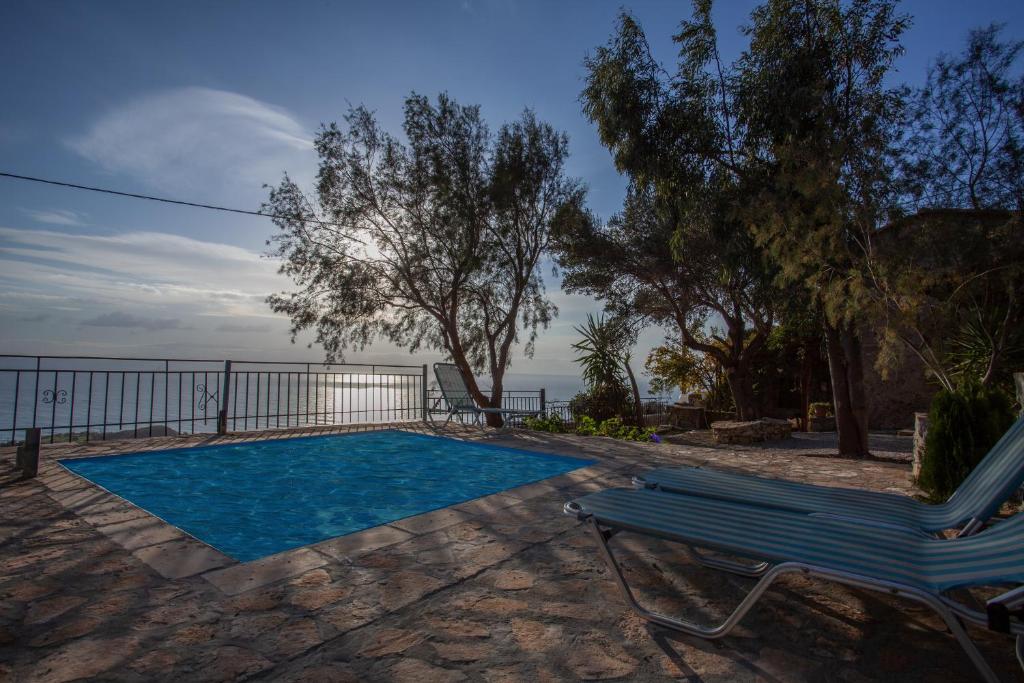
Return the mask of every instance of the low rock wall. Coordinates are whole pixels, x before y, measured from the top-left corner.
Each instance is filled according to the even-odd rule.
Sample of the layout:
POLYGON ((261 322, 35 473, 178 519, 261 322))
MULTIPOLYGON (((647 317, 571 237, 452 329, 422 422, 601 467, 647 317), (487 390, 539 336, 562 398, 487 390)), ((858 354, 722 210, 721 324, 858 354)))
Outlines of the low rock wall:
POLYGON ((720 421, 711 423, 711 428, 716 442, 723 444, 747 444, 786 439, 791 435, 792 427, 788 420, 763 418, 755 421, 720 421))

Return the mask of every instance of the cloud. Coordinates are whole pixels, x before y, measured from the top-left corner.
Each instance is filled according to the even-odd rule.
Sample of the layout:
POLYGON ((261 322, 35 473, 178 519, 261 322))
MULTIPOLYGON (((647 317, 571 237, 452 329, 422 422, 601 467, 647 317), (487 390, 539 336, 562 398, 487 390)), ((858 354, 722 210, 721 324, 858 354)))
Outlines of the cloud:
POLYGON ((16 321, 23 322, 41 322, 49 319, 50 315, 47 313, 29 313, 14 317, 16 321))
POLYGON ((131 175, 164 192, 220 197, 227 191, 241 190, 262 196, 263 183, 275 183, 286 169, 301 181, 311 181, 315 166, 315 156, 309 134, 293 115, 285 110, 238 93, 199 87, 184 87, 151 93, 127 102, 103 115, 83 134, 65 141, 72 150, 111 171, 131 175))
POLYGON ((215 330, 220 332, 237 333, 258 333, 269 332, 272 327, 268 324, 263 323, 257 324, 231 323, 224 323, 216 327, 215 330))
POLYGON ((278 263, 242 247, 156 232, 136 232, 113 235, 82 234, 55 231, 0 228, 0 285, 5 290, 24 290, 50 296, 90 300, 123 310, 127 305, 187 307, 193 315, 216 315, 234 317, 270 317, 271 313, 263 301, 268 294, 289 288, 290 281, 276 273, 278 263))
POLYGON ((86 326, 116 328, 141 329, 151 331, 174 329, 179 329, 183 327, 182 322, 177 319, 162 319, 141 317, 125 312, 117 311, 100 315, 94 318, 83 321, 79 324, 86 326))
POLYGON ((22 212, 29 216, 33 220, 40 223, 63 226, 85 226, 89 224, 83 220, 83 215, 73 211, 61 209, 35 210, 31 209, 22 209, 22 212))

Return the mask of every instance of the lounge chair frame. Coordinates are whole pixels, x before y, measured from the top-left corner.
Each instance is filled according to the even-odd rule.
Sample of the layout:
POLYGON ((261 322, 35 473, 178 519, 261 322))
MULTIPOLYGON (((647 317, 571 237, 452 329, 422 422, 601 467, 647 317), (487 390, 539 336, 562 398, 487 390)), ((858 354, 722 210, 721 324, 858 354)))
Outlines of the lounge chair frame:
MULTIPOLYGON (((600 524, 595 517, 584 512, 576 502, 568 502, 564 511, 585 521, 628 606, 645 620, 673 630, 711 640, 722 638, 730 633, 778 578, 794 573, 858 588, 899 596, 929 607, 940 616, 984 679, 990 683, 1000 683, 998 678, 965 629, 964 621, 990 627, 993 607, 1013 610, 1024 606, 1024 587, 1020 587, 993 598, 988 602, 989 614, 969 608, 943 595, 934 594, 916 587, 799 562, 784 562, 777 564, 766 562, 751 566, 711 557, 684 543, 688 554, 704 566, 760 578, 753 588, 723 622, 715 626, 706 626, 687 620, 658 613, 641 605, 633 593, 609 544, 610 539, 624 530, 600 524)), ((1003 630, 1016 636, 1016 655, 1024 668, 1024 625, 1018 621, 1007 621, 1003 630)))
POLYGON ((461 369, 457 365, 449 363, 434 363, 433 368, 442 396, 448 406, 445 423, 448 424, 452 419, 457 417, 462 423, 462 415, 469 413, 473 415, 472 425, 479 424, 481 417, 490 414, 496 414, 502 417, 520 417, 535 416, 540 414, 540 410, 530 411, 496 408, 483 408, 477 405, 469 391, 468 385, 461 369), (451 396, 439 372, 439 368, 452 368, 457 371, 461 380, 465 394, 465 399, 451 396))

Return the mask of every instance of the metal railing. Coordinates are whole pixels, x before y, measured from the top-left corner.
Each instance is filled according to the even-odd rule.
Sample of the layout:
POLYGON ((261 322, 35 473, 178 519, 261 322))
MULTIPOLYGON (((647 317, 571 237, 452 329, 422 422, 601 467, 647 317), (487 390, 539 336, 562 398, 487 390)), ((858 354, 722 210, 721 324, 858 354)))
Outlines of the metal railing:
POLYGON ((39 426, 48 442, 103 439, 323 425, 392 422, 427 419, 426 366, 364 365, 148 358, 31 356, 0 355, 0 444, 15 443, 23 429, 39 426))
MULTIPOLYGON (((377 365, 300 363, 283 361, 258 362, 215 359, 189 359, 0 355, 0 445, 16 444, 25 428, 39 427, 46 441, 79 441, 315 426, 425 421, 448 413, 441 391, 429 388, 428 365, 377 365)), ((503 408, 541 412, 546 406, 545 391, 504 391, 503 408)))

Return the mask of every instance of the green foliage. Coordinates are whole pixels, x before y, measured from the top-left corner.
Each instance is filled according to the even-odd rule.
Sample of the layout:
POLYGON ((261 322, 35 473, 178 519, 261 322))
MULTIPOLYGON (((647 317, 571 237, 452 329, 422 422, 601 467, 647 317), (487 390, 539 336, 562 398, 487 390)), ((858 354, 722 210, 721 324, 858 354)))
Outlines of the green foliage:
POLYGON ((677 71, 671 75, 653 58, 644 31, 631 15, 623 13, 610 40, 586 60, 587 76, 582 98, 584 113, 596 125, 602 143, 611 151, 617 168, 630 179, 623 210, 602 226, 594 219, 565 224, 571 229, 555 235, 554 244, 565 276, 565 289, 601 297, 613 313, 637 317, 674 328, 687 348, 714 356, 731 377, 730 388, 740 412, 757 412, 746 374, 749 358, 763 344, 773 322, 774 294, 771 271, 744 225, 744 215, 750 195, 762 180, 755 155, 744 149, 744 128, 738 116, 734 73, 720 62, 709 2, 695 2, 692 19, 684 20, 675 39, 680 55, 677 71), (707 319, 721 318, 726 332, 710 342, 700 337, 707 319))
POLYGON ((598 427, 598 435, 610 437, 616 438, 624 429, 624 424, 620 418, 610 418, 600 423, 598 427))
POLYGON ((569 407, 573 415, 590 415, 599 421, 614 417, 619 417, 632 414, 633 408, 630 393, 624 385, 617 386, 593 387, 576 395, 570 400, 569 407))
POLYGON ((537 417, 530 416, 524 419, 524 426, 528 429, 545 432, 554 433, 565 433, 567 430, 564 422, 560 416, 556 414, 552 414, 547 416, 537 417))
POLYGON ((650 379, 650 387, 652 392, 659 394, 669 393, 677 390, 684 393, 701 388, 702 375, 699 366, 704 359, 680 343, 669 343, 652 349, 645 362, 645 370, 650 379))
POLYGON ((584 436, 593 436, 598 434, 598 423, 591 417, 587 415, 581 415, 576 418, 575 425, 575 433, 584 436))
MULTIPOLYGON (((599 421, 587 415, 580 415, 575 418, 575 433, 584 436, 604 436, 617 439, 646 442, 651 441, 654 434, 654 430, 624 424, 622 419, 615 417, 599 421)), ((553 433, 563 433, 567 431, 564 421, 557 415, 552 415, 545 417, 529 417, 524 420, 525 427, 532 430, 553 433)))
POLYGON ((752 43, 738 65, 741 108, 752 146, 765 153, 771 182, 755 204, 749 227, 779 267, 780 281, 791 287, 802 286, 835 327, 861 317, 868 301, 862 276, 860 257, 889 208, 892 192, 889 163, 902 112, 902 90, 887 87, 886 79, 901 48, 899 40, 910 19, 897 13, 897 0, 769 0, 755 9, 747 32, 752 43))
POLYGON ((926 443, 918 484, 935 500, 946 499, 952 494, 977 464, 1012 424, 1015 417, 1011 402, 1002 391, 986 387, 970 386, 954 392, 943 390, 937 394, 931 405, 926 443))
POLYGON ((595 317, 589 313, 585 325, 573 328, 583 339, 570 345, 577 353, 575 361, 581 365, 583 379, 590 388, 599 392, 625 386, 625 375, 623 369, 624 348, 623 343, 625 336, 622 323, 616 319, 607 319, 602 315, 595 317))

